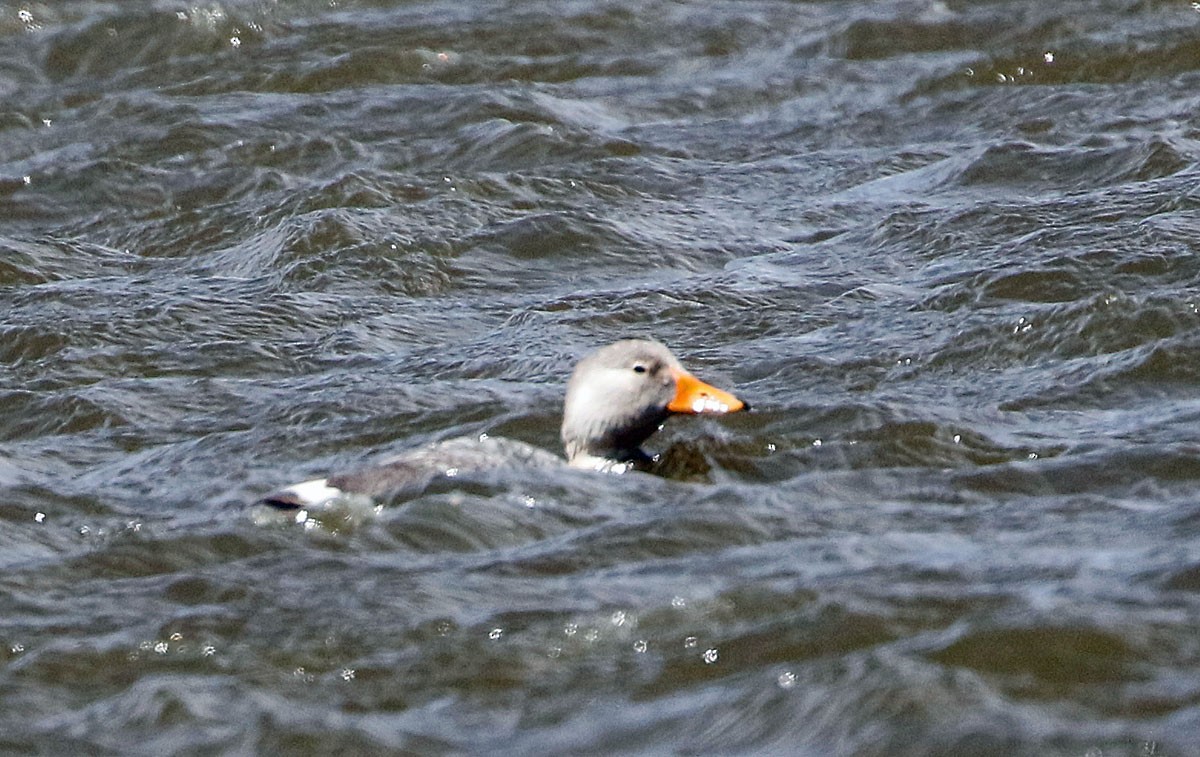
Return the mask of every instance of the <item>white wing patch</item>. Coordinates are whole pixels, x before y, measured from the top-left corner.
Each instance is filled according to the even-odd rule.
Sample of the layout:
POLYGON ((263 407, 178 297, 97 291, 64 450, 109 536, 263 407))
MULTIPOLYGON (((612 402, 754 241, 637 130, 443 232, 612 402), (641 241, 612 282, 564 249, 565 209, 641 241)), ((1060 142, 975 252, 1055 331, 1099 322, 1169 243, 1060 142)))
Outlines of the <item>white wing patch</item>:
POLYGON ((342 495, 342 490, 329 486, 326 479, 316 479, 292 485, 282 491, 293 493, 302 503, 301 507, 315 507, 324 505, 342 495))

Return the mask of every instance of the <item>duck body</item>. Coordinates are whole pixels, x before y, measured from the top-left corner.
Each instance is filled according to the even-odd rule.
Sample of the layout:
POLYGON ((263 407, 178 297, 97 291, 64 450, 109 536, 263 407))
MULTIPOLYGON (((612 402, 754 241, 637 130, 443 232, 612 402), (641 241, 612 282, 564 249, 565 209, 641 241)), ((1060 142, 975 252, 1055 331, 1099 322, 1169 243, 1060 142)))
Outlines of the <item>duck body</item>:
POLYGON ((593 352, 578 363, 568 383, 560 435, 567 455, 564 460, 542 449, 518 441, 488 437, 458 437, 418 448, 361 468, 289 486, 261 499, 260 503, 283 509, 318 508, 342 496, 353 495, 377 500, 393 497, 407 490, 420 490, 436 478, 482 473, 517 466, 544 468, 563 466, 618 473, 646 467, 651 459, 640 447, 672 414, 725 414, 749 407, 731 394, 704 383, 687 372, 666 346, 654 340, 630 340, 616 342, 593 352))

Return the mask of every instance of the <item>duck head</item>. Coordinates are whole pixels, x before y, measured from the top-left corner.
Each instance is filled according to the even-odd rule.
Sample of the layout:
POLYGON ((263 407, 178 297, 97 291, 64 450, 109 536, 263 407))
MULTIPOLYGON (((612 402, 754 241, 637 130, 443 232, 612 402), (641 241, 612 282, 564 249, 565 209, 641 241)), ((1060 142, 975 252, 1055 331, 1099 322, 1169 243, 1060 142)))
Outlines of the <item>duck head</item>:
POLYGON ((604 347, 585 357, 577 366, 568 384, 561 434, 569 464, 576 467, 603 468, 616 463, 636 463, 648 460, 639 447, 671 414, 722 414, 739 411, 749 406, 733 395, 702 382, 685 370, 665 345, 652 340, 623 340, 604 347))

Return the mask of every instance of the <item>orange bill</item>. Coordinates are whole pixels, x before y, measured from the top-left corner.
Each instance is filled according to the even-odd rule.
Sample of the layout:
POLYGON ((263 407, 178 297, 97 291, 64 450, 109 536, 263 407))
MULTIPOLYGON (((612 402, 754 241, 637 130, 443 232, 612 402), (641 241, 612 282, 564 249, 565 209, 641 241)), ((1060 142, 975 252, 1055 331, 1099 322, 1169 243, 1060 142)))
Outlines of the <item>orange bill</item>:
POLYGON ((694 414, 721 414, 740 411, 746 407, 745 403, 733 395, 703 382, 686 371, 679 370, 674 372, 676 387, 676 394, 667 407, 671 412, 694 414))

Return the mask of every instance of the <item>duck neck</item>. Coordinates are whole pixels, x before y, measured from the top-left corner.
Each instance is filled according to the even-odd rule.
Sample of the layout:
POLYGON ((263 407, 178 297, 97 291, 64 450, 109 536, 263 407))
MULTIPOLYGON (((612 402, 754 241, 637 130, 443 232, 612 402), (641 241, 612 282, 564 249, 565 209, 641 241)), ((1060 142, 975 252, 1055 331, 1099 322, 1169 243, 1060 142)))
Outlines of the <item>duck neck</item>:
POLYGON ((601 451, 587 449, 583 444, 569 444, 566 450, 569 466, 596 471, 622 473, 632 469, 645 470, 653 459, 639 448, 601 451))

